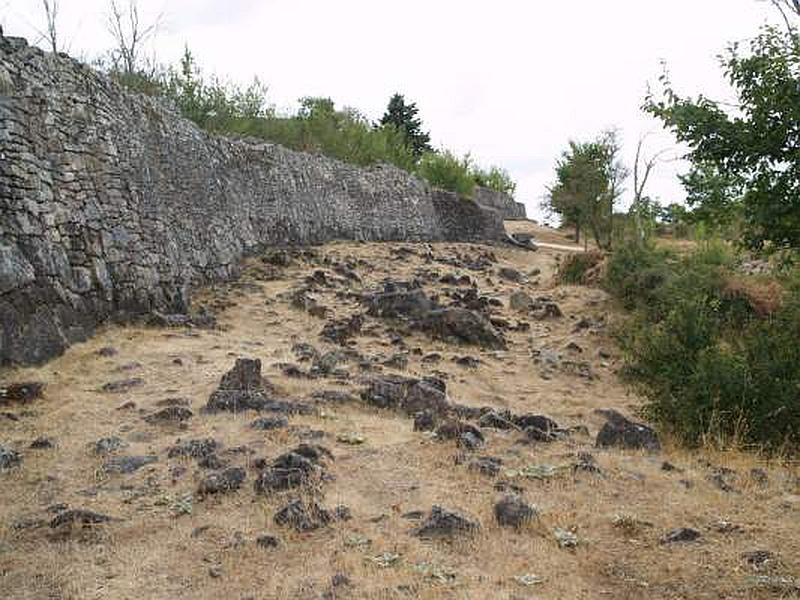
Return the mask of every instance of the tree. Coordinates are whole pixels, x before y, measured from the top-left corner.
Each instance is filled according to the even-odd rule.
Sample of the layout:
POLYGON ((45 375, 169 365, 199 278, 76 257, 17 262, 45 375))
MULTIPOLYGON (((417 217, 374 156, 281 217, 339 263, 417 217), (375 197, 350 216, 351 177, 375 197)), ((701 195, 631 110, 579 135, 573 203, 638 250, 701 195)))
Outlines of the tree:
POLYGON ((421 119, 417 117, 418 109, 415 103, 406 103, 404 96, 400 94, 394 94, 390 99, 386 112, 380 120, 380 126, 392 126, 403 133, 406 141, 417 159, 427 152, 432 152, 429 134, 423 131, 421 119))
POLYGON ((617 133, 609 130, 594 141, 586 142, 570 141, 568 150, 563 153, 556 166, 556 181, 548 190, 545 207, 550 212, 560 216, 563 224, 574 227, 576 232, 576 241, 580 241, 581 231, 591 230, 598 247, 610 250, 613 234, 613 215, 615 203, 624 190, 621 186, 629 173, 619 159, 620 146, 617 133))
POLYGON ((795 26, 792 22, 790 17, 792 15, 800 17, 800 0, 768 0, 780 13, 789 31, 791 32, 796 30, 795 26))
POLYGON ((58 0, 41 0, 45 14, 45 30, 39 33, 47 42, 50 49, 54 54, 60 52, 57 23, 59 8, 59 4, 58 0))
POLYGON ((643 109, 658 118, 690 149, 687 155, 692 167, 682 180, 689 194, 688 203, 720 219, 731 219, 740 212, 743 220, 744 243, 752 248, 784 249, 800 247, 800 35, 795 31, 783 32, 773 27, 764 27, 744 51, 734 43, 720 60, 726 77, 738 96, 738 102, 731 107, 702 96, 695 98, 680 97, 674 90, 667 75, 660 77, 663 88, 660 98, 649 92, 643 109))
POLYGON ((143 25, 140 20, 137 0, 128 0, 127 9, 122 9, 116 0, 110 0, 109 12, 107 18, 107 29, 114 39, 115 47, 111 55, 116 69, 124 76, 130 77, 136 75, 141 68, 143 46, 157 31, 160 20, 160 15, 149 25, 143 25))
POLYGON ((640 138, 638 142, 633 172, 633 188, 634 196, 632 206, 636 230, 636 243, 641 244, 644 240, 645 236, 644 225, 645 218, 649 211, 645 201, 644 191, 651 173, 653 169, 667 150, 661 150, 653 156, 648 158, 644 155, 643 150, 644 138, 640 138))

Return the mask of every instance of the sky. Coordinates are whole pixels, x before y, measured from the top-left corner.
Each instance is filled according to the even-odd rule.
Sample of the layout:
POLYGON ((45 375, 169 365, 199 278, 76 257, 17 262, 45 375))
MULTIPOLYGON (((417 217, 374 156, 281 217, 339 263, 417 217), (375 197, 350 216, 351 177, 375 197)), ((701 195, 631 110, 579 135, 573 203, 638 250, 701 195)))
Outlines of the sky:
MULTIPOLYGON (((755 0, 625 0, 554 2, 535 0, 249 0, 138 0, 142 24, 161 23, 147 50, 161 63, 176 63, 187 44, 205 72, 238 83, 249 83, 255 76, 268 86, 269 101, 280 109, 293 109, 302 96, 328 96, 339 106, 353 106, 374 120, 381 116, 391 95, 398 91, 417 104, 434 146, 470 154, 479 164, 504 166, 518 183, 516 198, 525 203, 530 217, 542 218, 540 203, 553 179, 554 164, 571 139, 588 141, 609 128, 617 128, 623 143, 623 161, 632 167, 639 139, 644 136, 645 156, 664 150, 670 158, 682 154, 672 137, 640 109, 649 84, 655 88, 664 62, 678 92, 729 101, 732 95, 721 74, 717 58, 730 42, 753 37, 762 23, 779 19, 767 2, 755 0)), ((113 45, 105 25, 110 0, 60 0, 58 28, 70 54, 89 60, 113 45)), ((0 0, 0 23, 6 35, 19 35, 43 46, 37 31, 45 28, 41 0, 0 0)), ((676 176, 687 167, 682 161, 674 160, 657 165, 645 192, 665 204, 683 201, 685 195, 676 176)), ((630 202, 631 181, 621 203, 630 202)))

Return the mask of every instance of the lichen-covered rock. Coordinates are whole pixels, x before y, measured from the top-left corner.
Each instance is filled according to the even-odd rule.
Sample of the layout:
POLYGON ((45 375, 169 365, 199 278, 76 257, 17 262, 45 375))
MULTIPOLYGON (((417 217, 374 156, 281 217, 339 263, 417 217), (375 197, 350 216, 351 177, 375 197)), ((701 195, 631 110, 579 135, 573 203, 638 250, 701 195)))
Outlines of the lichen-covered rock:
POLYGON ((246 473, 244 469, 240 467, 232 467, 227 469, 210 474, 201 481, 198 487, 198 492, 201 496, 215 494, 232 492, 240 488, 246 477, 246 473))
POLYGON ((452 408, 447 398, 445 383, 441 380, 434 377, 419 379, 393 375, 373 377, 361 394, 362 399, 369 404, 382 408, 389 408, 402 411, 411 416, 423 411, 429 411, 437 415, 444 415, 452 408))
POLYGON ((421 319, 417 321, 415 326, 435 338, 445 341, 454 341, 497 350, 506 348, 506 340, 495 329, 485 317, 475 311, 461 308, 445 308, 431 311, 421 319))

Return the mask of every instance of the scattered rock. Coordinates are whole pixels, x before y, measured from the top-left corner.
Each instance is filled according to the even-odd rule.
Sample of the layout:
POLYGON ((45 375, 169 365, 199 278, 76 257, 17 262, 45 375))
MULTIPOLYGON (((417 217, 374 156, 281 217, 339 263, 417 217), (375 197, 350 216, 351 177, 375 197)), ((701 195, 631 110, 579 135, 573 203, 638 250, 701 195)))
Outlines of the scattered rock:
POLYGON ((50 438, 44 437, 39 437, 32 441, 29 447, 31 449, 40 449, 38 450, 46 449, 50 449, 55 448, 55 444, 50 438))
POLYGON ((209 475, 201 481, 198 488, 198 492, 201 496, 222 493, 226 493, 237 490, 241 487, 246 477, 245 469, 239 467, 232 467, 209 475))
POLYGON ((99 349, 96 353, 99 356, 109 358, 107 357, 112 357, 118 354, 118 350, 115 348, 110 346, 106 346, 99 349))
POLYGON ((394 291, 387 291, 367 296, 364 301, 367 307, 367 314, 374 317, 396 319, 421 318, 436 307, 434 303, 421 289, 403 289, 394 291))
POLYGON ((608 420, 598 434, 596 440, 596 447, 617 447, 636 450, 643 449, 652 452, 659 452, 661 448, 660 442, 656 433, 653 429, 643 424, 632 422, 615 410, 611 409, 602 412, 608 420))
POLYGON ((518 496, 511 495, 507 495, 495 504, 494 509, 494 514, 497 521, 501 526, 520 528, 538 516, 537 510, 518 496))
POLYGON ((320 334, 323 338, 340 345, 344 345, 352 338, 360 334, 364 324, 364 317, 360 314, 355 314, 348 318, 331 321, 327 323, 320 334))
POLYGON ((302 444, 294 449, 279 456, 262 468, 255 482, 254 487, 256 493, 265 494, 291 489, 306 484, 315 476, 321 477, 323 472, 322 458, 326 456, 330 456, 330 452, 322 447, 302 444))
POLYGON ((309 501, 306 503, 298 499, 291 499, 286 506, 276 513, 274 517, 274 522, 280 526, 288 526, 293 528, 299 532, 306 532, 315 530, 325 526, 332 522, 333 518, 329 511, 314 501, 309 501))
POLYGON ((93 443, 93 452, 98 455, 110 454, 126 447, 127 445, 121 438, 114 436, 102 438, 93 443))
POLYGON ((433 431, 437 426, 438 419, 435 413, 429 410, 425 410, 415 414, 414 421, 413 430, 419 432, 433 431))
POLYGON ((192 417, 193 413, 190 409, 183 406, 169 406, 157 412, 146 417, 145 416, 145 421, 151 424, 166 423, 183 423, 192 417))
POLYGON ((427 333, 434 338, 446 341, 453 341, 480 346, 488 349, 503 350, 507 347, 505 339, 495 330, 487 319, 475 311, 461 308, 445 308, 431 311, 415 323, 415 327, 427 333))
POLYGON ((113 521, 114 519, 107 515, 84 509, 71 509, 61 513, 51 520, 50 527, 56 529, 68 525, 78 524, 84 527, 113 521))
POLYGON ((439 439, 446 440, 461 439, 466 433, 478 440, 479 445, 484 442, 484 437, 480 430, 471 424, 456 419, 450 418, 443 422, 436 430, 436 434, 439 439))
POLYGON ((288 427, 289 423, 288 418, 281 416, 275 417, 261 417, 257 419, 250 424, 251 428, 264 431, 284 428, 288 427))
POLYGON ((745 563, 756 570, 760 570, 776 559, 775 555, 773 552, 766 550, 756 550, 754 551, 750 551, 744 552, 741 556, 745 563))
POLYGON ((489 477, 494 477, 498 475, 502 466, 503 462, 501 458, 489 456, 480 456, 471 460, 468 465, 468 469, 489 477))
POLYGON ((451 538, 457 535, 476 533, 480 528, 479 523, 455 512, 447 510, 439 506, 434 505, 431 510, 430 514, 424 523, 413 531, 413 535, 422 538, 451 538))
POLYGON ((261 359, 238 358, 232 369, 223 375, 218 389, 210 395, 206 408, 210 412, 217 412, 221 411, 236 412, 244 410, 263 410, 269 401, 266 396, 265 385, 261 375, 261 359))
POLYGON ((196 439, 183 441, 179 441, 168 450, 168 458, 184 457, 188 457, 200 460, 214 454, 222 445, 212 438, 206 438, 204 439, 196 439))
POLYGON ((363 400, 369 404, 382 408, 389 408, 402 411, 410 415, 427 410, 437 415, 442 415, 449 411, 450 405, 446 395, 446 385, 441 379, 431 378, 417 379, 394 375, 389 375, 372 378, 367 387, 361 394, 363 400))
POLYGON ((9 448, 0 445, 0 471, 20 466, 22 462, 22 458, 19 453, 9 448))
POLYGON ((129 379, 118 380, 104 384, 101 388, 102 391, 108 393, 124 393, 134 388, 142 386, 144 384, 144 380, 140 378, 127 378, 129 379))
POLYGON ((669 532, 662 537, 660 541, 663 544, 667 544, 685 542, 691 542, 696 541, 701 538, 701 533, 695 529, 689 528, 678 528, 669 532))
POLYGON ((27 403, 42 397, 45 385, 40 382, 24 382, 20 383, 14 383, 3 386, 0 386, 0 406, 12 402, 27 403))
POLYGON ((527 293, 519 290, 512 293, 509 300, 509 306, 514 311, 527 313, 534 309, 535 304, 534 301, 527 293))
POLYGON ((292 352, 300 362, 304 362, 313 361, 319 357, 319 352, 313 345, 306 343, 298 343, 293 345, 292 352))
POLYGON ((278 548, 280 545, 280 541, 278 537, 268 534, 260 536, 256 539, 256 545, 263 549, 269 550, 278 548))
POLYGON ((143 467, 158 461, 158 457, 153 455, 147 455, 143 456, 125 456, 115 457, 110 459, 103 464, 103 469, 106 473, 113 474, 130 474, 135 472, 143 467))

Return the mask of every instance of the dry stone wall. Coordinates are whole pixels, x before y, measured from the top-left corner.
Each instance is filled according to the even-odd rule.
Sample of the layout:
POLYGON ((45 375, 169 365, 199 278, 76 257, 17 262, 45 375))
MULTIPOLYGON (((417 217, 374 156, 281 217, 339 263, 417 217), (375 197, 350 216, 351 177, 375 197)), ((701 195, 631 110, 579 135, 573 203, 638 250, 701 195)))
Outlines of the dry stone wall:
POLYGON ((475 201, 482 207, 496 211, 506 220, 525 220, 527 217, 524 203, 514 201, 509 195, 486 188, 476 188, 474 195, 475 201))
POLYGON ((241 257, 263 245, 310 244, 333 239, 427 241, 499 239, 504 234, 501 215, 434 189, 400 170, 385 166, 363 169, 318 156, 295 152, 276 145, 228 139, 207 134, 154 99, 124 91, 106 77, 68 57, 49 54, 0 33, 0 364, 39 363, 58 354, 74 341, 86 338, 100 322, 155 311, 186 311, 193 286, 235 276, 241 257))

